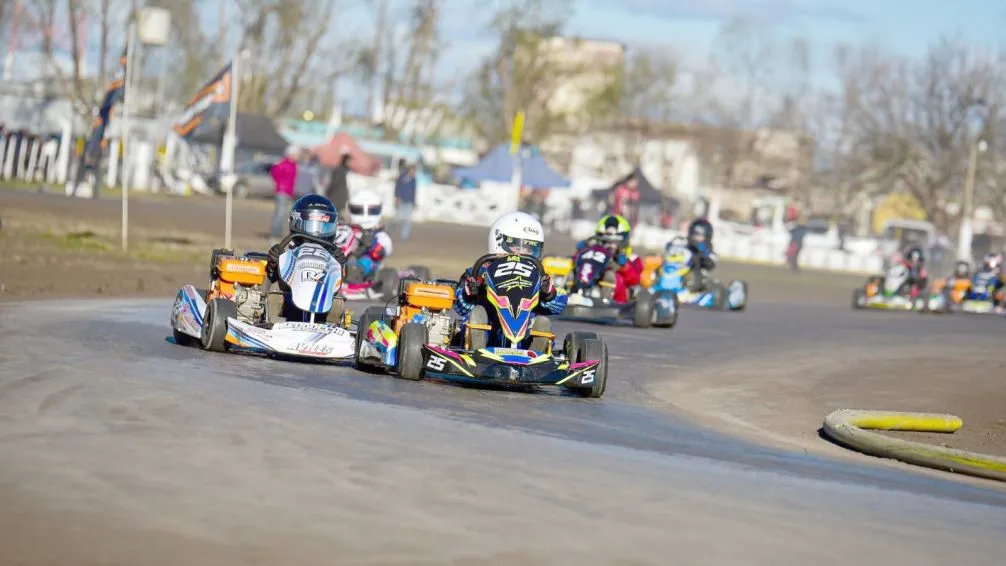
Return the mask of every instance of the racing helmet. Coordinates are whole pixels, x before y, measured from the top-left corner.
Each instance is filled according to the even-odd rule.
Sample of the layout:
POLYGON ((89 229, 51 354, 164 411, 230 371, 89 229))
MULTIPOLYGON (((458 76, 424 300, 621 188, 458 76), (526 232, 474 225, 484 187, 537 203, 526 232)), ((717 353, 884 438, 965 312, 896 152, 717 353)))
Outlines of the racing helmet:
POLYGON ((331 200, 321 195, 315 194, 309 194, 300 198, 293 204, 289 219, 289 225, 290 233, 312 236, 333 243, 337 232, 338 216, 336 208, 331 200))
POLYGON ((970 263, 966 261, 959 261, 955 264, 954 277, 959 278, 969 278, 971 274, 970 263))
POLYGON ((922 248, 914 244, 907 249, 904 255, 905 260, 914 265, 922 265, 925 261, 925 257, 922 248))
POLYGON ((713 230, 711 223, 704 218, 699 217, 693 220, 688 227, 687 237, 689 244, 693 245, 704 242, 708 245, 712 244, 713 230))
POLYGON ((625 218, 619 215, 612 215, 608 214, 601 218, 598 222, 595 228, 595 237, 608 247, 615 251, 619 249, 624 249, 628 244, 631 237, 631 225, 625 218))
POLYGON ((543 256, 544 238, 544 232, 542 224, 529 214, 522 212, 511 212, 500 217, 491 226, 488 239, 488 252, 494 254, 505 254, 528 255, 539 259, 543 256))
POLYGON ((989 252, 983 257, 983 269, 987 271, 994 271, 1000 269, 1003 264, 1003 254, 999 253, 989 252))
POLYGON ((371 190, 360 190, 352 193, 348 201, 348 208, 351 225, 352 224, 366 230, 372 230, 378 228, 381 224, 382 210, 383 202, 380 196, 375 192, 371 190))

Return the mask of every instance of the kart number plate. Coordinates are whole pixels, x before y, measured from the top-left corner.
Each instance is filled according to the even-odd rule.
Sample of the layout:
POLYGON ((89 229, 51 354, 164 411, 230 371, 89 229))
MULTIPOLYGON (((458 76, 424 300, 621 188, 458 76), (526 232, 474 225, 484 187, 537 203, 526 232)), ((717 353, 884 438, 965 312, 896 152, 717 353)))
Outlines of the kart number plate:
POLYGON ((344 328, 315 323, 291 322, 274 324, 273 330, 292 330, 312 332, 318 333, 342 335, 346 333, 344 328))

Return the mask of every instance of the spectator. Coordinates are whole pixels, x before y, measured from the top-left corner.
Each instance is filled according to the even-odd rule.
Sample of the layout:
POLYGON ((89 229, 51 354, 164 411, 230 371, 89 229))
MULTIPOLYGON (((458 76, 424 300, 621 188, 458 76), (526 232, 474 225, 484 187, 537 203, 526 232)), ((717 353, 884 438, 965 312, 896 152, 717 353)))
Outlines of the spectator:
POLYGON ((616 186, 611 196, 611 208, 612 214, 623 216, 630 222, 630 225, 635 226, 638 220, 638 209, 639 197, 638 180, 634 172, 623 182, 616 186))
POLYGON ((298 198, 308 194, 313 194, 317 192, 318 177, 317 168, 312 165, 310 157, 302 154, 300 159, 297 162, 297 173, 294 191, 294 196, 298 198))
POLYGON ((415 207, 417 187, 416 174, 416 169, 415 165, 408 165, 400 174, 396 182, 395 189, 395 199, 397 215, 398 219, 401 224, 401 236, 402 240, 407 240, 410 234, 411 228, 411 217, 415 207))
POLYGON ((290 211, 298 175, 298 160, 301 152, 299 147, 292 145, 287 148, 285 157, 271 168, 270 174, 275 184, 275 207, 270 234, 274 245, 282 238, 285 231, 285 222, 290 211))
POLYGON ((332 201, 340 215, 344 214, 349 196, 348 179, 348 175, 350 168, 351 157, 348 151, 344 151, 339 165, 332 171, 327 188, 324 195, 332 201))

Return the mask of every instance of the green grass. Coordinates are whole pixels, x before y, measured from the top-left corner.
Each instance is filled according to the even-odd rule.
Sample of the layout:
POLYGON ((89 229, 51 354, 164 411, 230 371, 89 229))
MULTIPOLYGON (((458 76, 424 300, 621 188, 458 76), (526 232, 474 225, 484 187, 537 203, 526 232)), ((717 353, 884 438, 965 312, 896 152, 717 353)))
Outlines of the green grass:
POLYGON ((121 249, 121 243, 91 231, 59 234, 48 232, 41 235, 42 239, 60 249, 77 253, 98 254, 123 257, 140 261, 171 263, 198 263, 207 261, 209 256, 209 249, 203 250, 193 247, 158 244, 144 241, 132 242, 128 250, 124 252, 121 249))

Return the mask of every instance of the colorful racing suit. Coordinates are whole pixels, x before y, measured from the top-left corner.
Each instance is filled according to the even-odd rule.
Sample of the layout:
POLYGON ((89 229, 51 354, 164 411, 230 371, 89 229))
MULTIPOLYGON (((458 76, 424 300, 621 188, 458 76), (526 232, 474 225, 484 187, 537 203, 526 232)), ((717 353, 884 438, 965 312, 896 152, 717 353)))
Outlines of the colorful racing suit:
POLYGON ((371 279, 379 270, 384 259, 390 255, 393 249, 391 237, 381 226, 375 229, 363 229, 355 225, 339 225, 336 239, 346 256, 348 264, 358 266, 365 280, 371 279))
POLYGON ((984 270, 976 273, 972 280, 972 287, 978 286, 991 291, 989 294, 992 298, 993 302, 995 306, 1003 306, 1003 290, 1006 285, 1002 273, 1001 269, 995 269, 991 270, 984 270))
MULTIPOLYGON (((640 284, 644 268, 642 260, 629 249, 623 249, 612 259, 617 267, 615 271, 616 286, 613 298, 616 302, 627 302, 629 298, 629 289, 634 286, 640 284)), ((592 237, 576 243, 576 249, 580 250, 587 246, 596 243, 592 237)))
MULTIPOLYGON (((476 286, 475 293, 471 295, 471 290, 467 284, 473 272, 471 268, 467 268, 459 280, 455 293, 454 309, 465 321, 475 305, 482 303, 485 299, 483 291, 488 261, 479 266, 475 280, 476 286)), ((562 313, 566 306, 568 298, 564 290, 556 288, 552 283, 550 276, 544 275, 542 279, 542 284, 539 296, 539 303, 532 312, 536 315, 557 315, 562 313), (553 292, 556 293, 551 297, 547 296, 553 292)))
POLYGON ((905 267, 908 271, 908 277, 907 281, 910 287, 910 294, 909 298, 913 300, 921 294, 922 290, 926 288, 928 280, 928 272, 924 265, 913 264, 909 259, 901 259, 896 262, 905 267))

